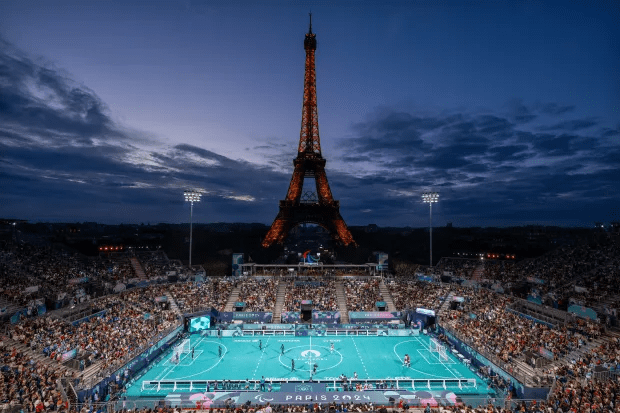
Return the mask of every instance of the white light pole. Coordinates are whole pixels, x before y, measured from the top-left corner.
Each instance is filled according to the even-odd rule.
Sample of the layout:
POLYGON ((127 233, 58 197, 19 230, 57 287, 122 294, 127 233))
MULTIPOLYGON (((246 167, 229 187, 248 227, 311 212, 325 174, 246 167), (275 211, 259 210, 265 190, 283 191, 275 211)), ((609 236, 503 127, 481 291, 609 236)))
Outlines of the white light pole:
POLYGON ((422 198, 424 203, 429 203, 429 223, 430 245, 430 266, 431 268, 433 263, 432 258, 432 204, 438 202, 439 194, 436 192, 427 192, 422 194, 422 198))
POLYGON ((200 202, 201 198, 201 193, 196 191, 185 191, 184 193, 185 201, 190 202, 190 233, 189 256, 189 268, 192 269, 192 242, 193 210, 193 206, 194 202, 200 202))

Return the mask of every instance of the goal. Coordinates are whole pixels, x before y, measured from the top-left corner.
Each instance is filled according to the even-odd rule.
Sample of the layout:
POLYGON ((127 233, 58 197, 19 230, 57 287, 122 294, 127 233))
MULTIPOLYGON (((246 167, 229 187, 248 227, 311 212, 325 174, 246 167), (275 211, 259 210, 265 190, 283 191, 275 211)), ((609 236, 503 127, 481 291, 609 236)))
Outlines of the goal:
POLYGON ((448 355, 447 357, 446 347, 440 343, 437 339, 433 338, 430 338, 429 351, 434 352, 436 352, 438 357, 440 361, 448 361, 448 355))
POLYGON ((187 354, 191 351, 190 348, 190 339, 184 339, 181 343, 174 347, 170 361, 175 364, 178 364, 183 354, 187 354))

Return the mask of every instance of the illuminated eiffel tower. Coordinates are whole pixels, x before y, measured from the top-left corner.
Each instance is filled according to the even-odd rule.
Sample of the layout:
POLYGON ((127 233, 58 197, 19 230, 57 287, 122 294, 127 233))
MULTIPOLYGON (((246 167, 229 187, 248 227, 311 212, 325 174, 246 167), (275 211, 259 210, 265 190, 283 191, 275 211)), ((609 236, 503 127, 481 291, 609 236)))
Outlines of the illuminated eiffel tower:
POLYGON ((309 30, 304 39, 304 48, 306 52, 303 102, 300 138, 297 157, 293 160, 294 170, 285 200, 280 201, 279 212, 269 230, 262 243, 263 247, 268 247, 275 243, 282 243, 289 233, 290 229, 302 223, 315 223, 328 230, 333 239, 337 242, 344 245, 356 245, 350 232, 339 211, 339 201, 334 200, 325 173, 326 160, 322 157, 320 145, 316 91, 315 52, 317 43, 316 36, 312 31, 311 16, 309 30), (317 193, 306 191, 302 194, 304 178, 314 178, 317 193))

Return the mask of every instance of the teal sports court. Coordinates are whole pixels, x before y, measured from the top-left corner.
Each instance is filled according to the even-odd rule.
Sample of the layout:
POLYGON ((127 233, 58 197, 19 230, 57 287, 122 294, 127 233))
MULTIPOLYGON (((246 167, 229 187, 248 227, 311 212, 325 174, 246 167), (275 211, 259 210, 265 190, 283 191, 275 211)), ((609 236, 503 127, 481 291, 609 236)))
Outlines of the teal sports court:
POLYGON ((291 335, 222 337, 194 334, 189 337, 188 346, 175 361, 174 349, 169 350, 148 366, 140 376, 134 379, 126 389, 125 396, 144 397, 165 395, 171 392, 198 392, 213 391, 215 382, 222 388, 222 382, 227 381, 228 390, 259 390, 259 383, 263 377, 267 386, 271 385, 274 391, 279 391, 281 383, 293 382, 306 383, 311 381, 326 383, 328 391, 342 390, 340 377, 344 374, 354 385, 412 390, 450 390, 457 394, 488 395, 487 385, 464 363, 448 350, 443 358, 435 351, 431 351, 431 340, 427 335, 411 336, 364 336, 358 335, 320 336, 297 336, 291 335), (406 353, 411 359, 409 368, 402 363, 406 353))

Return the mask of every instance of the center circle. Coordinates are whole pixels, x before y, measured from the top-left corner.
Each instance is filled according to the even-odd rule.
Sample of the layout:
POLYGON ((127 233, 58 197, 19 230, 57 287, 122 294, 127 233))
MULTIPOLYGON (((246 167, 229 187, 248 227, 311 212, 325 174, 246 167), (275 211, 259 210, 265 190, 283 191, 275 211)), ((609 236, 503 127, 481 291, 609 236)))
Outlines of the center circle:
POLYGON ((290 369, 291 365, 290 361, 291 359, 295 360, 295 371, 305 371, 309 372, 313 370, 314 364, 318 365, 317 371, 325 371, 336 367, 342 362, 343 358, 342 354, 338 350, 330 351, 330 347, 319 345, 310 347, 306 345, 302 345, 289 348, 284 355, 279 355, 279 360, 282 365, 290 369), (315 350, 318 348, 324 351, 315 350), (292 358, 290 353, 294 353, 292 358), (289 363, 284 363, 285 359, 289 363), (328 365, 323 364, 328 361, 328 365), (302 350, 294 350, 296 349, 304 349, 302 350))

